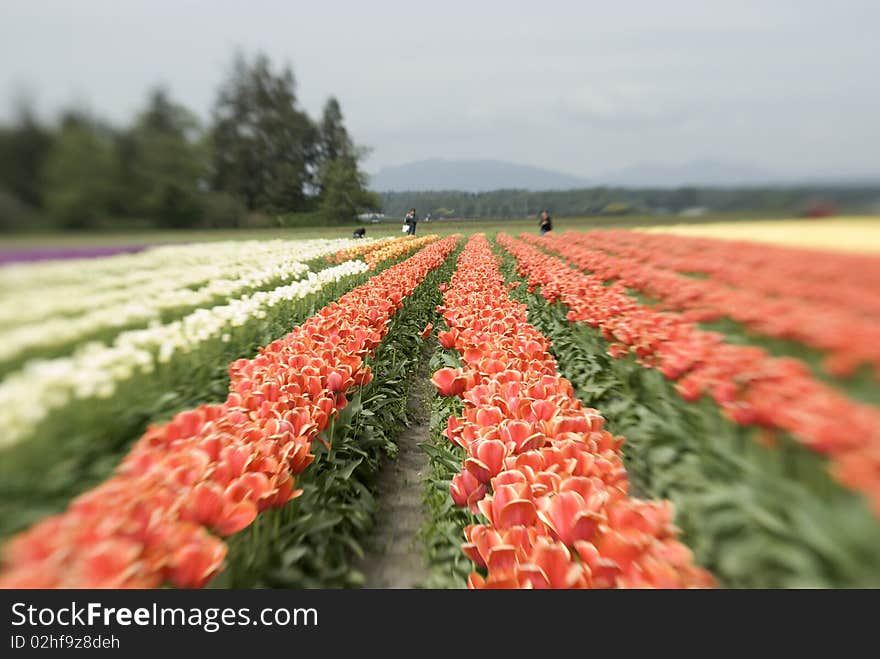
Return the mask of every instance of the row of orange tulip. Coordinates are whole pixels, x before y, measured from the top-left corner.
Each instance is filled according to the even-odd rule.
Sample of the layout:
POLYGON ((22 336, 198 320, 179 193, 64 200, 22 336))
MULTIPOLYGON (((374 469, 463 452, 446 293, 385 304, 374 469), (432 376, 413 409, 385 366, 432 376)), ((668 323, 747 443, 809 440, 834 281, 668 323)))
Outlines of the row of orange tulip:
MULTIPOLYGON (((599 232, 584 233, 568 232, 560 236, 539 238, 533 243, 552 250, 573 264, 605 280, 619 279, 625 285, 660 301, 663 308, 679 311, 689 320, 701 322, 729 318, 740 323, 755 334, 794 341, 827 353, 824 365, 828 373, 849 377, 860 365, 869 364, 880 377, 880 324, 877 317, 865 314, 856 307, 848 307, 794 296, 763 293, 761 281, 784 276, 774 271, 772 262, 764 270, 753 270, 752 278, 735 287, 715 278, 697 279, 651 264, 655 259, 662 262, 665 255, 646 245, 640 248, 630 240, 624 256, 607 252, 623 248, 599 232)), ((801 282, 798 292, 805 292, 811 284, 825 290, 828 282, 801 282)), ((678 260, 678 267, 696 271, 703 259, 695 259, 691 267, 678 260)))
POLYGON ((623 256, 632 257, 658 267, 684 273, 701 273, 716 281, 764 295, 816 302, 880 319, 880 259, 871 255, 815 250, 734 240, 723 240, 704 237, 659 234, 622 230, 603 230, 579 233, 583 243, 623 256))
POLYGON ((623 440, 603 429, 604 420, 596 410, 584 408, 574 396, 571 383, 557 375, 553 358, 548 353, 549 342, 526 319, 526 307, 508 298, 504 281, 484 236, 473 236, 463 252, 440 311, 450 330, 437 335, 443 347, 459 351, 464 367, 439 369, 431 379, 442 395, 459 395, 464 401, 463 417, 449 417, 445 436, 467 452, 462 469, 452 480, 451 495, 456 504, 483 514, 488 522, 467 527, 464 553, 488 574, 473 573, 468 581, 471 588, 553 588, 708 587, 715 584, 710 574, 695 565, 690 551, 676 539, 672 506, 666 502, 636 500, 628 496, 628 480, 619 449, 623 440))
POLYGON ((222 538, 246 528, 262 510, 283 506, 298 495, 293 479, 315 459, 310 447, 335 414, 347 404, 346 392, 371 380, 371 372, 364 360, 382 340, 390 321, 405 299, 430 271, 440 266, 455 248, 457 236, 434 243, 406 261, 392 267, 327 306, 283 338, 264 347, 256 358, 230 364, 230 392, 225 402, 180 413, 164 425, 150 427, 109 480, 75 499, 64 513, 48 518, 7 543, 0 581, 1 587, 84 587, 99 588, 156 587, 166 582, 178 587, 202 587, 222 569, 228 548, 222 538))
POLYGON ((598 328, 609 343, 609 355, 620 357, 633 353, 643 366, 656 368, 667 378, 675 381, 677 390, 685 400, 694 401, 705 395, 710 396, 728 418, 739 424, 789 433, 808 448, 830 456, 832 474, 844 485, 865 495, 876 514, 880 515, 880 409, 854 401, 814 377, 807 366, 799 360, 773 357, 760 348, 727 343, 721 334, 704 331, 679 314, 657 311, 637 302, 627 295, 621 282, 606 287, 602 278, 585 274, 569 268, 566 263, 506 234, 500 234, 498 240, 518 261, 519 274, 528 278, 530 289, 540 286, 542 297, 551 302, 559 300, 569 308, 568 319, 598 328))

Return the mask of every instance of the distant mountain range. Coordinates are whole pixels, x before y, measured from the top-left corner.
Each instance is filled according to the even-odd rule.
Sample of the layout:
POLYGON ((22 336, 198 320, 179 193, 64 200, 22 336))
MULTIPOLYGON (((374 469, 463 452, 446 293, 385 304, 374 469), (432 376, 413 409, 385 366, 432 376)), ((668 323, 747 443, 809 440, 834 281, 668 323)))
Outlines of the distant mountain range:
MULTIPOLYGON (((563 190, 598 186, 671 188, 689 185, 700 186, 775 185, 819 182, 843 184, 857 181, 844 178, 800 177, 782 176, 744 165, 709 159, 697 160, 681 164, 640 163, 590 179, 583 178, 544 168, 495 160, 461 160, 429 159, 381 169, 370 177, 370 187, 379 192, 452 190, 470 192, 479 192, 502 189, 549 190, 563 190)), ((870 180, 876 182, 879 178, 865 177, 864 182, 870 180)))
POLYGON ((555 190, 586 187, 591 184, 588 180, 543 168, 494 160, 456 160, 430 159, 382 169, 370 177, 370 188, 380 192, 401 191, 452 190, 474 192, 503 189, 555 190))

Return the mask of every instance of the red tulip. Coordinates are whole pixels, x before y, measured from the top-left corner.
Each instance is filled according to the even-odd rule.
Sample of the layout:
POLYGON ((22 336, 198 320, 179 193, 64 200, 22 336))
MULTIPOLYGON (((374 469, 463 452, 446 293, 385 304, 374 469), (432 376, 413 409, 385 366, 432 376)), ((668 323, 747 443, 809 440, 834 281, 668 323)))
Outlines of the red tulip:
POLYGON ((434 373, 431 379, 432 382, 442 396, 458 396, 464 389, 464 381, 461 377, 460 369, 446 368, 440 369, 434 373))
POLYGON ((139 543, 125 540, 121 539, 107 539, 87 549, 84 555, 80 576, 84 586, 94 588, 121 588, 132 575, 136 569, 136 561, 140 557, 142 548, 139 543))
POLYGON ((457 333, 453 330, 438 333, 438 339, 442 347, 447 350, 452 349, 455 345, 456 337, 457 333))
POLYGON ((544 588, 584 588, 588 586, 588 574, 581 565, 572 562, 570 553, 565 546, 554 543, 542 542, 537 545, 533 551, 532 556, 533 563, 545 580, 544 588))
POLYGON ((538 516, 551 531, 555 537, 570 547, 576 542, 581 540, 592 541, 600 524, 604 517, 588 507, 587 503, 581 495, 573 491, 563 491, 549 498, 545 507, 538 512, 538 516))
POLYGON ((507 445, 512 447, 512 452, 520 452, 540 448, 544 443, 545 439, 542 434, 533 431, 533 426, 525 421, 515 420, 511 420, 504 425, 501 429, 501 438, 507 445))
POLYGON ((176 550, 171 557, 170 581, 177 587, 190 588, 201 588, 220 571, 226 555, 226 546, 220 541, 206 538, 194 538, 176 550))
POLYGON ((461 507, 467 506, 470 507, 485 496, 487 489, 486 484, 480 480, 469 471, 454 475, 450 485, 450 493, 455 504, 461 507))

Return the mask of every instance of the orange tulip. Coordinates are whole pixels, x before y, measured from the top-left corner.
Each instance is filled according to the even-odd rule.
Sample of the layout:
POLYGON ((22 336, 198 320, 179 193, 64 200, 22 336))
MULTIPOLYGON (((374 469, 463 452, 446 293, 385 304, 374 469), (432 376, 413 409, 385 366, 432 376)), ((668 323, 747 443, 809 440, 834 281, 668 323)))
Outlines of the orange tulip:
POLYGON ((447 368, 440 369, 434 373, 431 379, 432 382, 442 396, 451 396, 460 394, 464 389, 465 381, 462 379, 460 369, 447 368))

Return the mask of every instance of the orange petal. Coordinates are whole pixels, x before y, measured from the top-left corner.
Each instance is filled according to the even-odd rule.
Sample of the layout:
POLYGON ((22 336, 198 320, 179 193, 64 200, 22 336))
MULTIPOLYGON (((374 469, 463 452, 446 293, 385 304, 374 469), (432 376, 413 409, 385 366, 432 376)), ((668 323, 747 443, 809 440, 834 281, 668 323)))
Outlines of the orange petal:
POLYGON ((519 499, 507 503, 501 510, 498 528, 507 528, 513 526, 534 524, 536 517, 536 510, 533 502, 525 499, 519 499))

